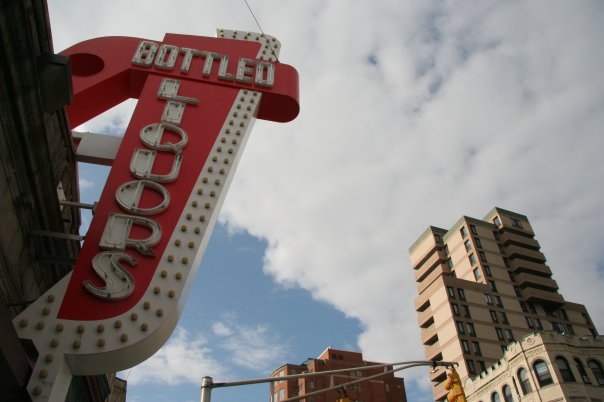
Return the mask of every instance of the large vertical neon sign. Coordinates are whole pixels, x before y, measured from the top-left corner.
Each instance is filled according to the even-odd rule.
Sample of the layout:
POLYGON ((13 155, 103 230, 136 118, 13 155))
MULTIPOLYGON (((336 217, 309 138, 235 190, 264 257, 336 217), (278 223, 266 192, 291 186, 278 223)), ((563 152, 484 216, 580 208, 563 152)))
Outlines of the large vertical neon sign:
POLYGON ((99 38, 78 44, 62 53, 71 57, 73 68, 74 101, 68 110, 71 126, 75 127, 128 98, 139 98, 137 106, 120 145, 81 252, 72 273, 58 283, 14 320, 19 336, 33 341, 40 354, 27 388, 33 401, 64 401, 71 375, 89 375, 121 370, 136 365, 150 356, 165 343, 175 327, 250 130, 256 118, 287 123, 299 113, 297 72, 290 66, 275 61, 280 45, 276 39, 265 35, 221 30, 218 38, 168 34, 161 43, 137 38, 119 37, 99 38))

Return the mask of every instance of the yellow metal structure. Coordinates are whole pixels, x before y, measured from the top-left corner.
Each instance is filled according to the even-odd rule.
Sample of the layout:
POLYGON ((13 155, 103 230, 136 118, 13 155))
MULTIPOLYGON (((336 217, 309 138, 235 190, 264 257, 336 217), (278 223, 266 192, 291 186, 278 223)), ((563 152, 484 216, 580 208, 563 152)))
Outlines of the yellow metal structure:
POLYGON ((459 376, 454 367, 451 367, 451 371, 448 375, 448 379, 445 381, 444 385, 445 389, 449 390, 447 397, 447 402, 467 402, 467 400, 463 388, 461 384, 461 380, 459 376))

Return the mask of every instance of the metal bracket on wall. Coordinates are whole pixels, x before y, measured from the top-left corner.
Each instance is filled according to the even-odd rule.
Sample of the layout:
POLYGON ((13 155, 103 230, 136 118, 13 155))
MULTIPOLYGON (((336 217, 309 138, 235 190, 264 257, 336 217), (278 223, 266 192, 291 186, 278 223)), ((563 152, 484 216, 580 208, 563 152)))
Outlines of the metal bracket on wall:
POLYGON ((66 233, 41 230, 34 230, 30 233, 37 236, 41 236, 60 239, 79 241, 83 241, 85 238, 85 236, 78 235, 66 233))
POLYGON ((77 202, 64 200, 60 200, 62 201, 59 201, 60 205, 65 206, 92 210, 93 215, 98 205, 98 202, 95 202, 92 204, 77 202))

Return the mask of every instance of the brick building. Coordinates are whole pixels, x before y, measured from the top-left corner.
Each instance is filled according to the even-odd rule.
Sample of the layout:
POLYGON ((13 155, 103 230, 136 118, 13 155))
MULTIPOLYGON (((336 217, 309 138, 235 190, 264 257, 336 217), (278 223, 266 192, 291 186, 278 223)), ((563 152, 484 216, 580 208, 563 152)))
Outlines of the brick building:
MULTIPOLYGON (((277 402, 291 397, 303 395, 342 384, 385 372, 384 367, 369 369, 361 369, 367 366, 382 364, 363 360, 362 353, 328 348, 316 358, 309 358, 301 364, 285 364, 274 371, 270 377, 276 377, 307 373, 319 373, 333 370, 350 369, 352 371, 287 380, 274 383, 271 390, 271 402, 277 402)), ((379 377, 329 391, 302 399, 307 402, 334 402, 345 397, 354 402, 406 402, 404 379, 396 377, 391 373, 379 377)))

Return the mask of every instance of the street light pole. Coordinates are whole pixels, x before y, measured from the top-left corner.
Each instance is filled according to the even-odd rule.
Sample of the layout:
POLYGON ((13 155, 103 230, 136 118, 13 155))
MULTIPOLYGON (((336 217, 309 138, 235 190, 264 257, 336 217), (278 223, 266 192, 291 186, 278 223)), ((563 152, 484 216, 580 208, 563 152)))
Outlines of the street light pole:
POLYGON ((201 398, 200 402, 211 402, 211 393, 213 382, 212 377, 211 377, 206 376, 202 378, 201 385, 201 398))
POLYGON ((323 376, 333 374, 357 371, 361 371, 378 368, 385 368, 384 372, 361 378, 356 380, 326 388, 320 390, 286 399, 280 402, 293 402, 339 388, 359 383, 373 379, 412 367, 424 366, 441 367, 452 367, 458 364, 456 362, 438 361, 408 361, 403 362, 368 365, 350 368, 308 373, 304 373, 285 376, 273 377, 227 382, 214 383, 212 377, 207 376, 202 378, 201 393, 201 402, 211 402, 211 389, 217 388, 267 383, 303 378, 323 376), (403 366, 388 370, 387 367, 403 366))

